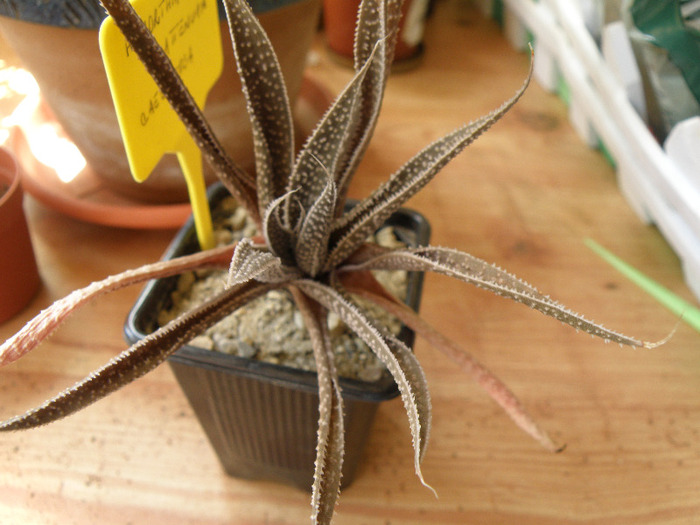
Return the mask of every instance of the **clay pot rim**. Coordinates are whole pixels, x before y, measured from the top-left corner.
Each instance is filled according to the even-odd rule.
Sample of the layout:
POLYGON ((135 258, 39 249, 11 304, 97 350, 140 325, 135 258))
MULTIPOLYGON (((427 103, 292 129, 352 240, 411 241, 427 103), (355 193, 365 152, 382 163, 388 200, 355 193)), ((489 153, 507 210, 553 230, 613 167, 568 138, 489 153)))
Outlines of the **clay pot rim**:
POLYGON ((17 191, 21 183, 21 179, 18 161, 12 152, 1 144, 0 147, 0 183, 7 185, 6 191, 0 195, 0 208, 9 202, 17 191))
POLYGON ((0 262, 0 324, 12 318, 28 304, 37 292, 41 283, 25 215, 23 209, 23 200, 24 194, 21 182, 21 169, 13 153, 0 144, 0 181, 7 183, 8 189, 0 198, 0 262))

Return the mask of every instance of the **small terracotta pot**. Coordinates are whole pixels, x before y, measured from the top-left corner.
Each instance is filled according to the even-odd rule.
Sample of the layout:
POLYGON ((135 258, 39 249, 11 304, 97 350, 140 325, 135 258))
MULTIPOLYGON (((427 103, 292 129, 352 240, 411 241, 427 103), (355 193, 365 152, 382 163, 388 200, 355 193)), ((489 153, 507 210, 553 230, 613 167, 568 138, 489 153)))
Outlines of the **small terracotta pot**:
POLYGON ((40 280, 29 233, 23 209, 23 195, 18 166, 12 154, 0 146, 0 323, 9 319, 21 310, 31 299, 39 289, 40 280))
MULTIPOLYGON (((167 359, 227 474, 238 478, 272 480, 294 485, 304 490, 310 490, 313 478, 317 434, 319 397, 316 373, 186 345, 167 359)), ((348 486, 354 479, 379 404, 399 396, 398 387, 387 373, 379 379, 371 382, 340 378, 344 405, 345 431, 345 452, 343 464, 343 486, 348 486)), ((152 281, 146 286, 129 315, 124 328, 125 337, 131 344, 141 340, 156 329, 158 313, 171 305, 171 293, 177 284, 177 277, 152 281)), ((392 215, 385 223, 394 227, 404 241, 413 246, 429 244, 430 226, 423 216, 413 210, 401 209, 392 215)), ((193 222, 192 218, 180 231, 165 254, 165 260, 198 250, 193 222)), ((410 272, 408 278, 406 303, 417 312, 422 288, 422 273, 410 272)), ((210 188, 210 202, 214 210, 227 193, 220 185, 210 188)), ((399 336, 409 347, 413 345, 414 333, 404 326, 399 336)))
MULTIPOLYGON (((44 20, 37 17, 52 10, 42 7, 29 13, 19 12, 30 21, 0 16, 0 31, 28 70, 33 74, 40 86, 42 97, 68 135, 82 153, 91 169, 113 190, 134 199, 158 203, 187 202, 187 190, 178 162, 173 155, 164 157, 147 180, 139 185, 132 179, 122 141, 98 44, 98 30, 93 16, 85 16, 76 27, 56 26, 54 20, 44 20)), ((278 0, 274 2, 254 2, 259 8, 256 13, 277 52, 291 101, 295 101, 301 85, 307 55, 317 28, 321 0, 278 0)), ((224 71, 208 96, 204 112, 218 138, 231 157, 246 168, 251 169, 254 161, 250 127, 226 22, 221 21, 224 58, 224 71)), ((74 11, 93 13, 84 6, 98 5, 97 0, 73 0, 81 8, 74 11)), ((209 184, 217 178, 205 162, 205 178, 209 184)))
MULTIPOLYGON (((361 0, 324 0, 323 9, 324 28, 328 47, 335 58, 346 64, 352 64, 356 21, 361 0)), ((402 9, 402 16, 399 26, 399 33, 396 45, 394 59, 394 70, 407 69, 417 65, 423 51, 423 25, 428 10, 429 0, 405 0, 402 9)))

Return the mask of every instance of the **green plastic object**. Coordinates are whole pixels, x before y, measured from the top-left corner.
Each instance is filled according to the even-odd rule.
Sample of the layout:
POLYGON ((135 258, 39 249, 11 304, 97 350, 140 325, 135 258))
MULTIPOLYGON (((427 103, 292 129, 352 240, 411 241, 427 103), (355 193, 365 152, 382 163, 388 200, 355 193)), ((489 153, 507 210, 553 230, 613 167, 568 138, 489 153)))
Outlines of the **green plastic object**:
POLYGON ((641 288, 676 315, 681 316, 683 321, 688 324, 696 330, 700 332, 700 310, 627 263, 603 247, 598 243, 591 239, 584 239, 585 244, 598 255, 621 273, 627 278, 641 288))

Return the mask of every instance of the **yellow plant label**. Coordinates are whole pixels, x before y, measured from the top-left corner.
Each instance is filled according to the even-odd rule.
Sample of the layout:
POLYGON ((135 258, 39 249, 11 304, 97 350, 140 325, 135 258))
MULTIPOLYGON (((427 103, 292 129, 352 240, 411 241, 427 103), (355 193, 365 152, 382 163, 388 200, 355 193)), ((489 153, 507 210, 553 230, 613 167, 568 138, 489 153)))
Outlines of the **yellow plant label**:
MULTIPOLYGON (((111 17, 107 17, 100 28, 100 47, 130 167, 135 180, 141 182, 147 178, 165 153, 176 153, 186 179, 200 244, 203 249, 213 247, 213 236, 202 171, 201 154, 177 115, 163 95, 111 17)), ((202 107, 211 88, 222 73, 223 57, 216 0, 132 0, 132 5, 168 56, 198 105, 202 107)))

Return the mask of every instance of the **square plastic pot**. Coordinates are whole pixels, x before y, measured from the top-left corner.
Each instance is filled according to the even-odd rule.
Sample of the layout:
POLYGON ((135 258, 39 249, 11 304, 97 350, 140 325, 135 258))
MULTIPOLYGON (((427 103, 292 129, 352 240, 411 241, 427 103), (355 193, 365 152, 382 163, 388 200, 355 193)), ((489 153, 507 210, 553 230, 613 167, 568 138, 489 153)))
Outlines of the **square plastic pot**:
MULTIPOLYGON (((226 472, 236 478, 274 480, 311 490, 313 476, 318 418, 317 378, 315 373, 185 345, 170 357, 168 362, 226 472)), ((354 478, 378 404, 397 397, 398 389, 392 378, 386 373, 379 381, 369 382, 341 378, 345 410, 345 454, 343 470, 343 486, 349 485, 354 478)), ((170 296, 178 277, 152 281, 146 286, 125 322, 124 336, 131 344, 157 329, 158 312, 170 306, 170 296)), ((425 218, 416 212, 402 209, 386 221, 409 246, 427 244, 431 229, 425 218)), ((166 259, 193 252, 198 246, 191 218, 178 234, 164 255, 166 259)), ((422 287, 422 273, 410 273, 406 303, 417 311, 422 287)), ((209 193, 213 209, 228 194, 219 186, 209 193)), ((413 333, 404 326, 399 337, 410 347, 413 343, 413 333)))

